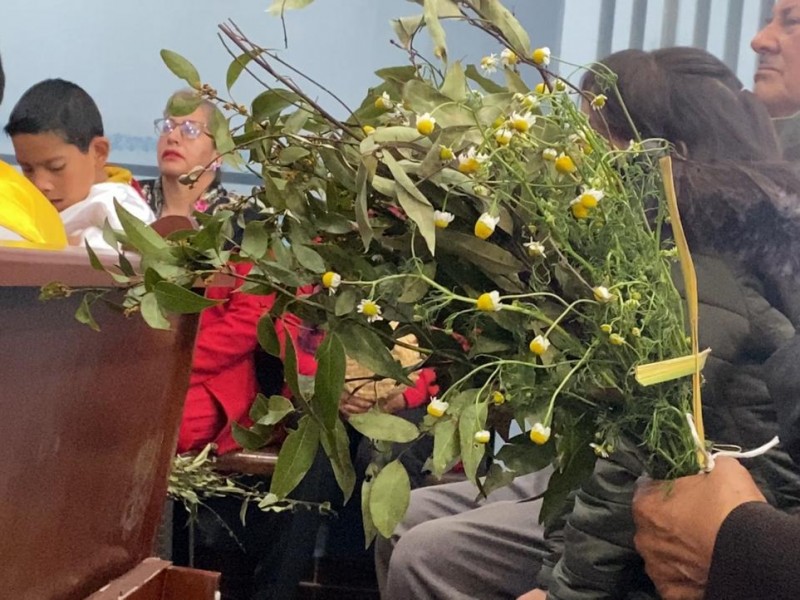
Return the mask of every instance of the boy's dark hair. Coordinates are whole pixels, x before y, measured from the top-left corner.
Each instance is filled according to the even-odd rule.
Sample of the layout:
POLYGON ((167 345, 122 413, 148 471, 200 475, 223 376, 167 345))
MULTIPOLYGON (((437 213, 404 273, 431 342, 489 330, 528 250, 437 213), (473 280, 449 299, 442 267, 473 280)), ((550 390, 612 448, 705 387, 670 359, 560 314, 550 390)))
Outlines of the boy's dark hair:
POLYGON ((51 133, 58 135, 67 143, 77 146, 83 153, 87 152, 93 139, 104 134, 102 119, 97 105, 88 93, 76 84, 60 79, 49 79, 36 84, 26 91, 12 110, 5 132, 9 135, 51 133))

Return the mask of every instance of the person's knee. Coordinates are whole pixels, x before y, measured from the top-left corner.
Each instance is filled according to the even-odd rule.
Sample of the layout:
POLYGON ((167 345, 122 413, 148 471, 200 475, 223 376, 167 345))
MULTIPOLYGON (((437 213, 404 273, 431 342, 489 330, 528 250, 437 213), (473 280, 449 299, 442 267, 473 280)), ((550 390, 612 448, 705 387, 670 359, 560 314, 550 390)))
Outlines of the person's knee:
POLYGON ((450 542, 450 537, 445 523, 435 520, 419 524, 411 528, 395 542, 390 565, 392 571, 399 569, 403 571, 416 572, 430 568, 444 560, 448 554, 447 547, 450 542))

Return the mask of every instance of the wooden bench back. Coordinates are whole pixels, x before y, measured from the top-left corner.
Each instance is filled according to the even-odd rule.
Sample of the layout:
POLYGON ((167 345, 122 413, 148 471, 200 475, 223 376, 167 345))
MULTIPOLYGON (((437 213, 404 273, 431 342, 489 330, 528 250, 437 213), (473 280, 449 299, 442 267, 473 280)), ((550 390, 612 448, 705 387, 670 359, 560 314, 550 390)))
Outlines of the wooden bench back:
POLYGON ((100 333, 78 322, 74 316, 80 297, 40 302, 39 286, 56 279, 71 285, 109 285, 106 276, 89 268, 84 250, 51 252, 0 248, 0 443, 4 449, 0 467, 0 583, 2 596, 19 600, 51 600, 83 598, 124 573, 151 554, 163 504, 187 385, 196 325, 194 316, 174 320, 172 331, 155 331, 146 326, 138 315, 128 318, 100 305, 94 310, 100 333))

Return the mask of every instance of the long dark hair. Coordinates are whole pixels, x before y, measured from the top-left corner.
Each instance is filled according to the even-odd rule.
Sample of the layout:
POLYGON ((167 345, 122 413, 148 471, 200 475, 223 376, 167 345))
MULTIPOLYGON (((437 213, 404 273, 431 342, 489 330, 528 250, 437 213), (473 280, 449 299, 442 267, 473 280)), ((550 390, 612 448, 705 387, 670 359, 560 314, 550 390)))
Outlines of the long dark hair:
POLYGON ((582 89, 593 94, 605 93, 608 99, 604 109, 592 115, 592 123, 603 135, 623 140, 635 138, 634 127, 643 138, 663 138, 673 144, 674 171, 679 203, 688 240, 694 251, 713 251, 734 257, 761 278, 774 293, 773 299, 796 325, 800 325, 800 182, 797 166, 782 160, 776 135, 766 109, 725 64, 703 49, 677 47, 653 51, 625 50, 606 57, 583 78, 582 89), (616 75, 616 85, 624 105, 619 100, 606 75, 610 71, 616 75))

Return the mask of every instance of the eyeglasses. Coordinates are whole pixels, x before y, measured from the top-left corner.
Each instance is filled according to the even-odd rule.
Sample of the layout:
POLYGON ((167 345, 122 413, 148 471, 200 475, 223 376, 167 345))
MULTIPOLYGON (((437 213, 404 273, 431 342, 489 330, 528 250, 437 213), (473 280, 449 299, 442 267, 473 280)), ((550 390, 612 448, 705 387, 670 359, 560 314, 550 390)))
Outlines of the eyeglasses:
POLYGON ((185 138, 190 139, 196 139, 201 135, 206 132, 206 123, 189 120, 178 122, 171 118, 167 117, 158 119, 154 121, 155 131, 159 136, 164 135, 168 135, 173 132, 176 128, 180 130, 181 135, 185 138))

